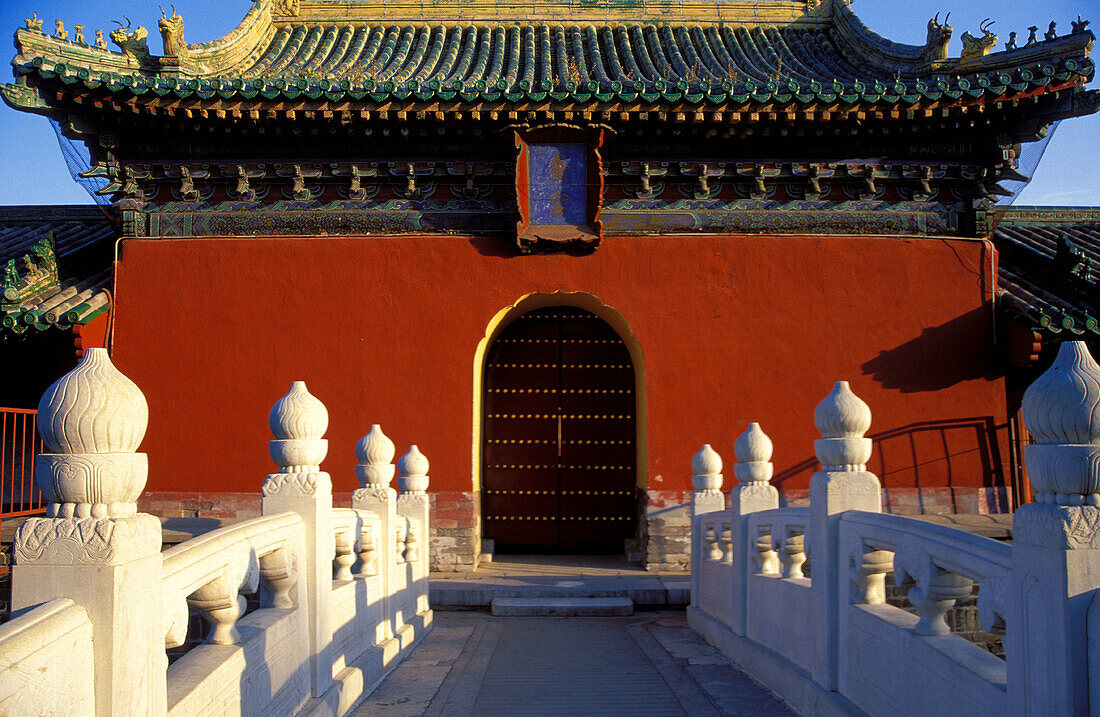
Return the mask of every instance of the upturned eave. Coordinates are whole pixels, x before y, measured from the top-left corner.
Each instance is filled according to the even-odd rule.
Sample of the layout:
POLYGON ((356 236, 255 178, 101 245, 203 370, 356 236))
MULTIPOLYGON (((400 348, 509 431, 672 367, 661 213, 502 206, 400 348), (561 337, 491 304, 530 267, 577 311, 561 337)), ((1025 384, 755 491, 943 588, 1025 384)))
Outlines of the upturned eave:
MULTIPOLYGON (((112 33, 126 52, 115 52, 27 28, 17 31, 14 70, 24 85, 75 87, 112 96, 114 104, 142 104, 158 97, 252 103, 273 107, 303 101, 364 104, 453 102, 468 108, 507 109, 521 105, 551 103, 604 107, 621 103, 650 109, 673 106, 685 109, 777 104, 786 107, 839 104, 852 107, 920 109, 931 104, 991 102, 1087 84, 1094 74, 1092 32, 1084 31, 978 57, 930 59, 927 48, 893 43, 869 30, 843 0, 709 3, 710 16, 698 2, 667 22, 654 11, 634 19, 572 18, 568 27, 552 20, 524 17, 467 18, 501 3, 329 2, 325 0, 258 0, 237 29, 217 41, 192 45, 183 44, 182 17, 162 18, 167 54, 157 56, 123 38, 143 38, 142 29, 112 33), (377 15, 410 10, 413 4, 449 15, 444 21, 427 12, 400 25, 377 15), (712 22, 724 12, 741 21, 712 22)), ((534 7, 567 7, 560 3, 527 2, 534 7)))

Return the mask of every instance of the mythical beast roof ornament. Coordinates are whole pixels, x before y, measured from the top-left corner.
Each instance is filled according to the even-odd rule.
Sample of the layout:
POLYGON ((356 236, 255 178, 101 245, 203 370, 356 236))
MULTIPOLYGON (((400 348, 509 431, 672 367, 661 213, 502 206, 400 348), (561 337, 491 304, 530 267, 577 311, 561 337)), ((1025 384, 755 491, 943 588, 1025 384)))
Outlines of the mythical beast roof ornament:
POLYGON ((976 38, 968 31, 961 36, 964 48, 961 57, 961 64, 966 65, 975 63, 988 54, 998 41, 998 37, 989 28, 995 23, 989 18, 985 18, 980 25, 983 35, 976 38))

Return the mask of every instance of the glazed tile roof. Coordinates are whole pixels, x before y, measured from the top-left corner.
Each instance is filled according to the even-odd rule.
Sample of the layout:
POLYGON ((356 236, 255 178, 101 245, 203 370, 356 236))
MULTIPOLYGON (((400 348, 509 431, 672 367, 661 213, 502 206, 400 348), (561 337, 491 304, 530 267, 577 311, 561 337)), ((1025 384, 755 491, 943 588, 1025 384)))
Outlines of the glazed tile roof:
POLYGON ((86 324, 110 309, 111 267, 116 230, 101 209, 93 206, 0 206, 0 263, 6 268, 5 275, 16 272, 0 291, 0 337, 8 338, 35 330, 65 329, 75 324, 86 324), (45 246, 52 246, 52 251, 46 253, 45 246))
MULTIPOLYGON (((239 28, 221 41, 180 47, 169 59, 136 52, 119 53, 21 28, 16 37, 20 52, 13 61, 17 77, 28 75, 131 97, 349 100, 453 100, 482 103, 538 101, 716 104, 777 102, 791 106, 816 102, 903 105, 944 100, 977 101, 1083 84, 1093 77, 1092 34, 1082 27, 1068 35, 970 59, 931 59, 927 47, 896 44, 869 30, 843 1, 728 3, 728 7, 752 6, 772 21, 757 21, 743 7, 740 22, 721 21, 728 0, 709 4, 710 12, 665 22, 658 12, 615 20, 523 19, 519 17, 467 20, 439 16, 438 22, 411 14, 403 21, 377 19, 392 12, 385 3, 341 2, 338 17, 331 3, 259 0, 239 28)), ((3 93, 10 103, 29 107, 28 89, 7 85, 3 93)))
POLYGON ((1058 208, 1014 207, 997 211, 993 239, 1000 254, 998 299, 1003 309, 1027 327, 1045 334, 1073 338, 1082 335, 1100 335, 1100 293, 1096 290, 1100 277, 1100 208, 1058 208))

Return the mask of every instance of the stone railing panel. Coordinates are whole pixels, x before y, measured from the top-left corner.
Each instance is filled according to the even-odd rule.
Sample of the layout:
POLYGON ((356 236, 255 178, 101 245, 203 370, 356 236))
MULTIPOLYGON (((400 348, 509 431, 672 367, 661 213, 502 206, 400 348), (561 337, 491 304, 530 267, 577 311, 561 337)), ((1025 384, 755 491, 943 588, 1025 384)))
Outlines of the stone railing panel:
POLYGON ((384 607, 381 575, 376 566, 378 559, 374 554, 373 537, 378 532, 378 516, 367 511, 352 509, 333 509, 337 554, 332 596, 334 677, 386 640, 388 619, 384 607))
POLYGON ((816 637, 810 623, 812 611, 811 580, 803 575, 802 566, 806 562, 805 537, 810 521, 810 508, 793 507, 751 513, 746 520, 749 543, 745 548, 749 559, 746 563, 754 566, 753 574, 748 576, 746 584, 746 634, 803 669, 810 670, 816 637))
POLYGON ((212 627, 205 644, 194 647, 167 669, 169 715, 206 714, 225 700, 240 700, 245 713, 277 713, 288 708, 296 709, 309 698, 308 622, 304 586, 299 578, 304 559, 305 528, 301 517, 291 512, 250 519, 197 537, 164 551, 165 644, 169 647, 183 643, 190 608, 199 612, 212 627), (262 589, 260 610, 242 619, 246 594, 262 589), (233 650, 212 649, 216 646, 234 646, 233 650))
MULTIPOLYGON (((893 572, 896 585, 912 584, 910 599, 920 611, 921 604, 935 601, 951 603, 970 594, 974 583, 979 583, 978 598, 982 627, 989 632, 1004 632, 1007 611, 1006 591, 1011 570, 1011 547, 1007 544, 945 526, 900 516, 853 511, 845 515, 841 523, 841 552, 854 567, 848 598, 853 605, 882 603, 879 587, 867 587, 868 574, 884 577, 886 573, 893 572)), ((952 605, 928 605, 932 616, 926 618, 922 609, 918 634, 947 635, 950 631, 942 616, 952 605)))
POLYGON ((850 566, 848 585, 838 585, 849 608, 840 615, 839 687, 849 700, 866 711, 887 710, 895 714, 925 715, 940 711, 1004 715, 1007 674, 1006 662, 951 632, 943 617, 957 600, 969 596, 975 583, 979 585, 978 599, 982 626, 987 631, 1004 631, 1007 609, 1005 592, 1011 575, 1011 548, 1006 544, 944 526, 899 516, 853 511, 844 514, 840 524, 839 563, 850 566), (897 585, 910 585, 908 596, 920 616, 883 603, 884 577, 891 570, 897 585), (882 645, 896 645, 907 660, 875 658, 882 645), (936 683, 918 702, 906 694, 914 684, 936 683), (876 685, 868 681, 873 673, 876 685))
POLYGON ((295 603, 289 592, 298 579, 294 564, 301 559, 303 528, 301 518, 294 514, 286 513, 247 520, 197 537, 168 549, 163 554, 166 647, 183 644, 189 607, 199 611, 212 626, 208 641, 214 644, 238 644, 240 637, 233 626, 244 610, 245 595, 256 592, 262 578, 269 589, 265 606, 291 608, 295 603))
POLYGON ((59 714, 90 717, 95 714, 92 636, 92 624, 85 610, 67 599, 55 599, 16 616, 0 627, 0 715, 50 715, 59 714))
POLYGON ((703 514, 695 518, 696 528, 701 536, 702 558, 698 563, 700 591, 697 601, 701 609, 726 618, 732 617, 732 610, 734 603, 732 568, 732 548, 730 540, 732 525, 732 519, 726 511, 703 514))
POLYGON ((807 559, 805 535, 808 529, 810 518, 809 508, 793 507, 751 513, 747 520, 750 543, 747 547, 750 559, 757 567, 757 574, 778 575, 784 578, 804 578, 803 567, 807 559))

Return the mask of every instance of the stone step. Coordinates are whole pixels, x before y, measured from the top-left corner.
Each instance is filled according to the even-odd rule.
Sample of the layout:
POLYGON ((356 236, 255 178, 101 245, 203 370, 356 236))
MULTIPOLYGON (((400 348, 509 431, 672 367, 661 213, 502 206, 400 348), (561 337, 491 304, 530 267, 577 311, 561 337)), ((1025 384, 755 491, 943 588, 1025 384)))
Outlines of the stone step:
POLYGON ((617 617, 633 615, 633 602, 628 598, 494 598, 491 604, 491 611, 493 616, 522 617, 617 617))
POLYGON ((557 599, 610 598, 627 599, 637 606, 664 609, 683 609, 690 601, 690 576, 650 576, 639 578, 612 578, 581 576, 538 577, 525 579, 508 577, 482 580, 465 580, 442 577, 438 574, 432 574, 429 588, 431 608, 438 610, 475 610, 489 608, 496 598, 553 598, 557 599))

